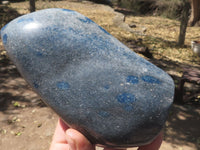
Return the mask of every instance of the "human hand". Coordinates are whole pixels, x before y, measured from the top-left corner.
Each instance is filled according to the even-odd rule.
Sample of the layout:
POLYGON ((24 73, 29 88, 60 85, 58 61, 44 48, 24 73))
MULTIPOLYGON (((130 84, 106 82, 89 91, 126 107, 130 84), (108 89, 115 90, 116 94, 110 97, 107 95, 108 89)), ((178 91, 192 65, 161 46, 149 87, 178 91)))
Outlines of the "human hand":
MULTIPOLYGON (((59 119, 55 132, 53 138, 50 148, 50 150, 95 150, 95 145, 93 145, 79 132, 75 130, 70 128, 60 119, 59 119)), ((138 150, 159 150, 160 147, 162 142, 162 133, 160 133, 155 140, 151 143, 147 145, 139 147, 138 150)), ((106 148, 103 149, 106 150, 110 150, 112 149, 106 148)), ((114 150, 113 148, 112 150, 114 150)))

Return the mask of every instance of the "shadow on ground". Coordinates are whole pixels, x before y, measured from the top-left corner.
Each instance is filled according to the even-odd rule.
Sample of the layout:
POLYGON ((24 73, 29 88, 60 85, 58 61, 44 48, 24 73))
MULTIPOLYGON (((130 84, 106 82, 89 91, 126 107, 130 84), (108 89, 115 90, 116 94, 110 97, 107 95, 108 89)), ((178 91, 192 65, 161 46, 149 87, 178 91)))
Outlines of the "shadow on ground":
POLYGON ((199 130, 200 122, 200 111, 199 106, 193 105, 180 105, 174 104, 172 108, 171 113, 168 120, 166 124, 165 133, 165 141, 166 141, 175 145, 181 145, 179 146, 186 145, 190 147, 192 142, 195 145, 196 149, 200 149, 200 134, 199 130))

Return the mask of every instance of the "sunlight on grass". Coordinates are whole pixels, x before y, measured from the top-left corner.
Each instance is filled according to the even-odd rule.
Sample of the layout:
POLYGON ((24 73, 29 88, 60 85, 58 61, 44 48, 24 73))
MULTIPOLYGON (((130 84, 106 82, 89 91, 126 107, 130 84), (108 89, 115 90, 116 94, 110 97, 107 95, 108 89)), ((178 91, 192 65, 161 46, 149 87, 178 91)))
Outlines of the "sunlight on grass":
POLYGON ((180 23, 177 21, 164 18, 160 17, 153 17, 145 16, 139 17, 129 16, 131 17, 127 17, 127 23, 133 23, 133 22, 138 26, 145 26, 147 29, 146 35, 142 37, 144 40, 144 44, 148 46, 149 48, 153 50, 154 57, 159 59, 163 57, 164 56, 171 60, 176 61, 182 63, 191 64, 195 65, 200 63, 200 61, 199 57, 195 56, 192 51, 190 47, 190 45, 191 41, 200 39, 199 32, 200 34, 200 28, 196 27, 188 27, 186 36, 185 45, 184 47, 179 47, 176 45, 179 34, 179 29, 180 23))

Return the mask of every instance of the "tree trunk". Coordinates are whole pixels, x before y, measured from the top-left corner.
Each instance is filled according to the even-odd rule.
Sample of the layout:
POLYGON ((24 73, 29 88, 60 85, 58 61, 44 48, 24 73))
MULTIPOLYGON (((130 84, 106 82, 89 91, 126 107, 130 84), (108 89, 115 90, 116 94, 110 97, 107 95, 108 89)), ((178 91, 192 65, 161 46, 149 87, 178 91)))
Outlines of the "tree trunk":
POLYGON ((35 10, 35 0, 29 0, 30 8, 30 12, 34 12, 35 10))
POLYGON ((191 14, 190 18, 189 23, 190 26, 194 26, 199 20, 200 22, 200 0, 191 0, 191 14))
POLYGON ((189 17, 190 3, 186 0, 184 0, 184 5, 183 9, 184 8, 182 12, 181 21, 179 36, 178 43, 179 46, 183 46, 184 44, 186 31, 188 23, 189 17))

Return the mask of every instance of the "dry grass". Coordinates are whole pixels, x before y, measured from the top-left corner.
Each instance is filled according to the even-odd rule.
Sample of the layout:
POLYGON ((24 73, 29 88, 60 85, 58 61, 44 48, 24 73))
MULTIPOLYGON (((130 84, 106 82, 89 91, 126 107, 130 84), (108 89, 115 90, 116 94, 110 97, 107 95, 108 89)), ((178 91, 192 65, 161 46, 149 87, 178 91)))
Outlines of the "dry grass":
POLYGON ((149 17, 151 16, 135 17, 131 16, 127 18, 127 22, 130 23, 134 22, 136 25, 141 27, 144 26, 148 29, 145 36, 143 36, 144 42, 144 44, 148 45, 149 48, 153 50, 154 57, 158 59, 164 58, 163 57, 163 56, 169 59, 170 60, 176 61, 180 63, 183 63, 195 65, 199 65, 200 63, 200 59, 195 55, 193 53, 190 47, 190 42, 193 40, 199 40, 200 38, 200 28, 196 27, 188 27, 187 30, 186 38, 184 47, 179 47, 176 45, 179 33, 179 29, 180 23, 177 21, 164 18, 160 17, 149 17))

